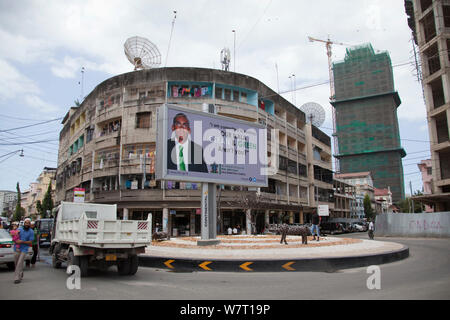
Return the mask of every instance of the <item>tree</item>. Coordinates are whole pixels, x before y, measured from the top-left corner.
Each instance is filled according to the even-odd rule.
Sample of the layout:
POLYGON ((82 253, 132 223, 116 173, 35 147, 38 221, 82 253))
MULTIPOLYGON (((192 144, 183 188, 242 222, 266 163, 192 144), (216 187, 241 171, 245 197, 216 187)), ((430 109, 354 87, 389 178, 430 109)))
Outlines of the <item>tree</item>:
POLYGON ((13 218, 14 221, 20 221, 22 217, 23 217, 25 213, 25 209, 21 207, 21 195, 19 183, 18 181, 16 186, 17 192, 17 202, 16 207, 13 218))
MULTIPOLYGON (((411 213, 412 211, 415 213, 420 213, 424 211, 423 204, 418 201, 411 201, 411 197, 407 197, 399 202, 400 212, 405 213, 411 213), (411 210, 412 206, 412 202, 414 203, 414 210, 411 210)), ((414 196, 418 196, 423 194, 419 191, 416 191, 414 195, 414 196)))
POLYGON ((375 214, 373 208, 372 210, 372 205, 370 197, 368 194, 366 194, 363 201, 364 207, 365 217, 370 220, 374 219, 375 218, 375 214))
POLYGON ((247 224, 246 228, 247 234, 253 234, 256 230, 256 217, 257 215, 254 209, 266 209, 263 203, 265 199, 261 195, 260 193, 256 192, 247 192, 243 191, 236 197, 234 201, 227 201, 227 204, 231 206, 236 205, 244 210, 246 217, 247 224))
POLYGON ((54 203, 52 199, 51 192, 51 182, 50 182, 46 193, 44 196, 42 203, 42 211, 41 216, 43 217, 47 217, 47 211, 49 211, 51 212, 54 206, 54 203))

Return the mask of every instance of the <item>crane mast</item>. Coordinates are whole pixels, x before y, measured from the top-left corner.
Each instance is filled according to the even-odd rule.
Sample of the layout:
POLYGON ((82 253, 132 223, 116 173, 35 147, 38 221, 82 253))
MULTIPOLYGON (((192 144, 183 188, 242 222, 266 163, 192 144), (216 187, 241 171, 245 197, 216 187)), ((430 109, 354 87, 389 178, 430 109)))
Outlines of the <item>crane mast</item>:
MULTIPOLYGON (((329 37, 327 40, 316 39, 312 37, 308 37, 310 42, 320 42, 325 43, 328 60, 328 64, 330 83, 330 100, 335 100, 335 95, 334 78, 332 66, 332 44, 342 45, 346 46, 346 44, 338 42, 331 41, 329 37)), ((333 136, 333 140, 334 150, 335 154, 339 154, 338 141, 336 131, 336 112, 334 107, 332 105, 333 136)), ((339 160, 335 156, 335 172, 340 172, 339 160)))

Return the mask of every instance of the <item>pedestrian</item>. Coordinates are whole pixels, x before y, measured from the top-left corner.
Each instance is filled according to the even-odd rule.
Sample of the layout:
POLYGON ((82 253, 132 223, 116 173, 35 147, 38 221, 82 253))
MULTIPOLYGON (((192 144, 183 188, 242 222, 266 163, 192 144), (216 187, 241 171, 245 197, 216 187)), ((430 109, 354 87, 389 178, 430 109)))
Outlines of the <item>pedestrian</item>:
POLYGON ((15 252, 15 278, 14 283, 16 284, 20 283, 23 278, 23 267, 25 258, 30 246, 31 246, 34 239, 34 231, 30 228, 31 224, 31 220, 29 218, 25 219, 23 227, 20 228, 19 238, 16 242, 19 248, 19 252, 15 252))
POLYGON ((232 235, 232 230, 231 226, 230 227, 229 226, 227 230, 228 234, 228 235, 232 235))
POLYGON ((369 225, 368 230, 368 234, 370 239, 373 240, 374 240, 374 225, 372 220, 371 219, 369 225))
POLYGON ((19 246, 17 242, 19 239, 20 241, 20 231, 18 228, 18 224, 17 222, 13 222, 12 225, 10 232, 11 238, 12 236, 12 240, 14 243, 14 250, 15 252, 19 252, 19 246))
POLYGON ((237 227, 234 227, 233 230, 233 234, 236 235, 238 234, 238 230, 237 227))
POLYGON ((39 241, 40 233, 37 227, 36 226, 34 221, 32 221, 31 224, 31 229, 33 229, 34 233, 34 239, 32 243, 33 255, 31 261, 31 267, 33 268, 35 267, 36 259, 38 255, 39 251, 39 241))
POLYGON ((316 240, 316 236, 314 232, 315 231, 316 231, 317 237, 317 241, 319 242, 320 235, 319 228, 320 222, 320 218, 316 211, 314 211, 312 218, 312 226, 311 233, 314 237, 313 236, 313 240, 316 240))
POLYGON ((240 225, 237 225, 236 230, 237 228, 237 234, 240 234, 241 233, 241 229, 240 225))

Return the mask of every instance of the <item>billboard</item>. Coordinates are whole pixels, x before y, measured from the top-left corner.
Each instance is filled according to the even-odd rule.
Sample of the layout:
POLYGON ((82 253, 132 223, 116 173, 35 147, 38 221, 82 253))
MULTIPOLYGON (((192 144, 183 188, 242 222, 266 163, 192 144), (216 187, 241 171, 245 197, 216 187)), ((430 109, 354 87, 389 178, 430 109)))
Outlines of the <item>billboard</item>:
POLYGON ((267 157, 267 131, 265 126, 255 123, 240 120, 172 105, 165 104, 158 109, 157 129, 156 179, 167 180, 213 183, 229 185, 238 185, 254 187, 267 187, 268 183, 267 173, 269 168, 267 157))

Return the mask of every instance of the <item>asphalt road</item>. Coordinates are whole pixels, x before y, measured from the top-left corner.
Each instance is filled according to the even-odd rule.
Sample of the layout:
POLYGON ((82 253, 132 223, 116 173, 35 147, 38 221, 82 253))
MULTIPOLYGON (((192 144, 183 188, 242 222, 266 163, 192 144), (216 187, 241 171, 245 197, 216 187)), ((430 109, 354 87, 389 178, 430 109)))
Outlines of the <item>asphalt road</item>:
MULTIPOLYGON (((380 265, 381 275, 381 289, 367 289, 367 279, 372 275, 367 273, 367 268, 362 268, 342 270, 331 273, 317 272, 293 272, 265 273, 193 272, 183 273, 151 268, 140 268, 135 276, 118 276, 115 266, 103 272, 93 270, 88 278, 81 278, 81 289, 68 290, 66 283, 68 278, 64 268, 56 270, 51 267, 51 258, 42 251, 41 260, 34 269, 25 269, 24 280, 19 284, 13 284, 14 273, 0 265, 0 299, 121 299, 183 300, 266 300, 333 299, 368 299, 372 300, 395 299, 450 299, 450 257, 449 253, 450 239, 378 238, 383 241, 392 241, 407 245, 410 249, 410 257, 404 260, 388 264, 380 265)), ((367 238, 367 233, 341 234, 342 237, 367 238)))

